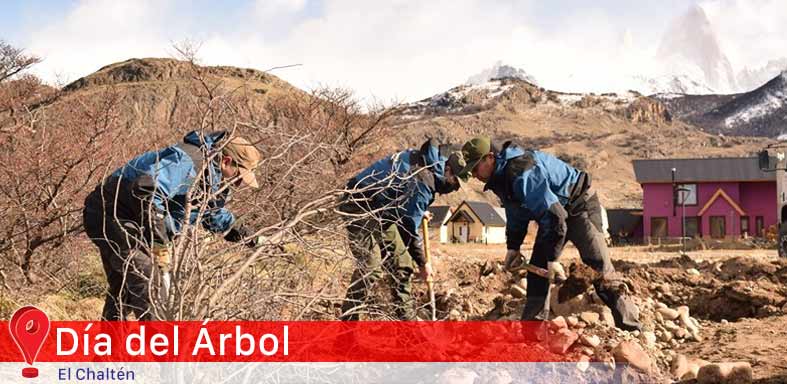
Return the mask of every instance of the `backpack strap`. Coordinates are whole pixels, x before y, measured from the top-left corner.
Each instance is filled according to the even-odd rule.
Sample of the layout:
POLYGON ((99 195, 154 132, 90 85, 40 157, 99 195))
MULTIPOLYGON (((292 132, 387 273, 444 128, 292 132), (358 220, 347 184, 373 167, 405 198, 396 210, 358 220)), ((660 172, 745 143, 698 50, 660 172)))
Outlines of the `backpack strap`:
MULTIPOLYGON (((524 172, 534 167, 535 165, 535 160, 532 151, 526 151, 523 155, 511 159, 506 163, 504 171, 505 177, 505 184, 506 195, 509 200, 513 200, 514 196, 513 183, 516 178, 524 172)), ((503 148, 506 148, 510 142, 507 142, 503 148)))

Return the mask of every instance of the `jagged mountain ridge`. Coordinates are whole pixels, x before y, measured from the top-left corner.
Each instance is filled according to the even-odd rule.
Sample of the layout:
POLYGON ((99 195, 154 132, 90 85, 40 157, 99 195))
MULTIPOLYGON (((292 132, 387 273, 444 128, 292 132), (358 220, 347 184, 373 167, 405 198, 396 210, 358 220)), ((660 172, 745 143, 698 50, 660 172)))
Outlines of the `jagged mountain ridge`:
POLYGON ((676 95, 664 94, 654 96, 663 102, 674 116, 703 128, 709 132, 731 135, 776 137, 787 132, 787 72, 783 72, 755 90, 744 93, 725 95, 676 95))

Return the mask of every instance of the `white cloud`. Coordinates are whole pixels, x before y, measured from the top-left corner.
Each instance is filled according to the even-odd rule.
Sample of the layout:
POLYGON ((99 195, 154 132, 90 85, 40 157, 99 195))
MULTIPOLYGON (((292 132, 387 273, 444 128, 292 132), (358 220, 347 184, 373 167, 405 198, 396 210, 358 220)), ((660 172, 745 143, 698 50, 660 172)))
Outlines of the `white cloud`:
POLYGON ((719 36, 720 43, 736 70, 745 66, 756 67, 764 65, 769 60, 787 56, 787 1, 779 0, 712 0, 701 3, 719 36))
MULTIPOLYGON (((553 25, 545 25, 531 6, 531 1, 436 0, 432 1, 394 0, 383 3, 359 0, 324 0, 319 15, 309 11, 310 4, 305 0, 251 0, 245 10, 204 17, 229 19, 220 26, 204 27, 199 20, 185 20, 183 10, 192 6, 183 0, 141 1, 82 0, 60 20, 30 33, 28 49, 47 58, 37 71, 49 79, 57 72, 65 73, 72 79, 85 75, 104 65, 131 57, 168 56, 172 42, 190 36, 204 41, 200 54, 204 63, 244 66, 264 69, 279 65, 302 63, 302 67, 273 72, 298 86, 307 88, 322 84, 350 87, 363 96, 376 96, 385 100, 412 100, 429 96, 461 83, 469 76, 499 60, 523 68, 545 86, 565 90, 616 90, 625 87, 628 74, 647 72, 662 30, 644 30, 639 20, 624 19, 613 9, 601 9, 584 2, 552 15, 553 25)), ((726 52, 736 66, 751 65, 781 56, 785 44, 787 11, 785 1, 757 1, 717 0, 702 3, 718 30, 726 52)))

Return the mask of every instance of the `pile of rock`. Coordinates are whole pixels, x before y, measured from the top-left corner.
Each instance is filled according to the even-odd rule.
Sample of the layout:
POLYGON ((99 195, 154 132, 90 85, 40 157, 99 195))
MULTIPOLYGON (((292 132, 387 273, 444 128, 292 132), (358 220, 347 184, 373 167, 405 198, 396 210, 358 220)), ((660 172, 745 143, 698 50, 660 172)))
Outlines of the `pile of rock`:
POLYGON ((678 355, 672 362, 671 373, 674 378, 682 381, 696 379, 698 383, 748 383, 752 382, 753 376, 751 365, 747 362, 731 362, 717 363, 713 364, 707 361, 696 358, 688 358, 683 355, 678 355))
MULTIPOLYGON (((651 377, 678 380, 697 379, 700 383, 721 382, 751 382, 751 366, 747 363, 713 363, 680 355, 675 350, 682 343, 703 342, 702 323, 692 316, 688 306, 680 304, 680 295, 675 294, 667 284, 655 283, 642 290, 632 287, 632 292, 651 292, 653 297, 642 297, 631 293, 631 298, 637 305, 640 311, 641 331, 626 332, 615 327, 612 312, 600 299, 592 286, 561 303, 558 299, 559 287, 553 286, 550 292, 550 306, 553 318, 539 331, 539 337, 550 352, 567 356, 568 360, 577 361, 577 369, 584 372, 590 368, 592 361, 611 368, 621 362, 651 377)), ((510 275, 501 296, 494 299, 495 310, 488 312, 497 316, 486 317, 514 320, 518 319, 527 291, 527 281, 522 275, 510 275)), ((499 266, 490 264, 483 267, 481 272, 491 275, 501 272, 499 266)), ((687 275, 696 277, 697 272, 687 271, 687 275)))

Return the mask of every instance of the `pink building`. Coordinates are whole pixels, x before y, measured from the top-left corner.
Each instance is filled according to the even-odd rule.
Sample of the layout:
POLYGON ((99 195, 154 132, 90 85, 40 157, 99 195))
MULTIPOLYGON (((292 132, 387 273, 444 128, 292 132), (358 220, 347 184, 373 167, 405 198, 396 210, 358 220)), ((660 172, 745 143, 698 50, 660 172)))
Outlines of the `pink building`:
POLYGON ((749 236, 762 236, 769 226, 777 224, 777 190, 774 172, 762 172, 758 167, 757 157, 745 158, 669 159, 645 160, 634 160, 633 164, 636 178, 643 188, 643 226, 645 238, 691 237, 738 238, 745 234, 749 236), (673 168, 675 172, 675 181, 673 184, 673 168))

